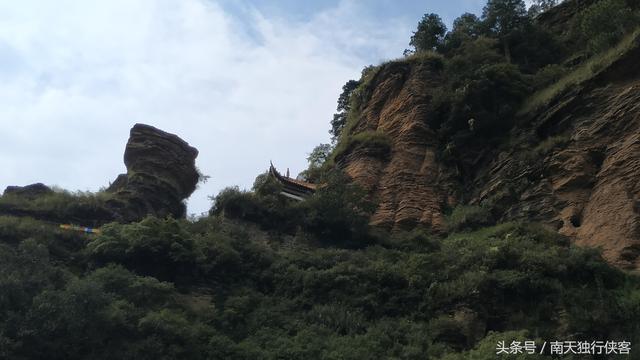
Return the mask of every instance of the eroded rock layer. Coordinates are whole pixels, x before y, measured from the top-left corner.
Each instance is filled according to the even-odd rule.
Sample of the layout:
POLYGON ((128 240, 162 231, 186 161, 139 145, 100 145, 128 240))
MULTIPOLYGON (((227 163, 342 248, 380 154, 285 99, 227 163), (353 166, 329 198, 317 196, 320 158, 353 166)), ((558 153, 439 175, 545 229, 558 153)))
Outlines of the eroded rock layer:
POLYGON ((483 149, 459 149, 457 165, 438 160, 443 148, 438 142, 438 136, 429 127, 429 105, 440 78, 430 65, 408 61, 386 63, 370 81, 359 108, 358 118, 350 133, 377 132, 387 134, 392 148, 387 156, 380 156, 356 147, 339 158, 338 165, 357 182, 365 187, 380 204, 372 219, 372 224, 389 229, 402 229, 420 225, 437 232, 446 231, 444 209, 459 203, 481 205, 490 209, 497 221, 521 220, 541 222, 569 237, 578 245, 602 247, 604 256, 612 263, 623 268, 638 268, 640 264, 640 68, 637 64, 640 46, 636 44, 613 63, 599 71, 594 77, 559 94, 539 109, 518 118, 516 124, 503 144, 483 149))
POLYGON ((372 91, 362 108, 359 119, 353 132, 374 131, 388 135, 391 142, 391 152, 389 156, 383 157, 377 154, 357 149, 340 159, 340 164, 349 176, 361 184, 372 193, 380 205, 372 218, 372 224, 390 229, 409 228, 418 225, 428 226, 436 231, 444 230, 442 204, 446 197, 445 186, 441 186, 442 169, 435 156, 438 145, 435 134, 426 124, 427 109, 432 95, 431 91, 439 80, 437 73, 429 64, 397 62, 385 65, 375 76, 369 85, 372 91))
POLYGON ((583 86, 571 90, 548 107, 527 119, 529 125, 522 130, 521 139, 538 139, 540 144, 546 141, 548 149, 527 163, 518 162, 526 152, 531 153, 536 144, 523 142, 523 146, 502 153, 491 162, 489 171, 476 180, 476 202, 500 202, 504 205, 503 219, 521 218, 536 219, 547 222, 561 233, 571 237, 578 245, 602 247, 604 256, 611 262, 624 268, 637 268, 640 263, 640 134, 640 71, 636 65, 630 66, 629 61, 640 56, 640 50, 631 52, 583 86), (506 180, 514 177, 525 179, 518 183, 506 180))

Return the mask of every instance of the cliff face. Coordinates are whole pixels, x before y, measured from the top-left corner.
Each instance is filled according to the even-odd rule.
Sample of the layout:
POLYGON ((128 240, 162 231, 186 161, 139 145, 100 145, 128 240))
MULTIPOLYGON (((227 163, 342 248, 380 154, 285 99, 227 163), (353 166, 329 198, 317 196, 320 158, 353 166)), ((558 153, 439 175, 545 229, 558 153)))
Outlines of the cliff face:
POLYGON ((462 149, 459 155, 466 164, 474 164, 460 173, 459 168, 439 160, 438 148, 442 149, 433 130, 427 126, 429 105, 440 76, 425 64, 406 62, 385 64, 370 81, 371 92, 360 107, 360 111, 351 132, 376 131, 388 135, 392 148, 387 157, 370 156, 367 152, 355 149, 341 156, 337 164, 357 182, 363 185, 380 202, 372 221, 374 225, 395 229, 421 225, 438 232, 445 230, 444 209, 459 203, 468 203, 489 207, 497 220, 504 221, 523 219, 541 222, 569 237, 578 245, 602 247, 607 260, 620 267, 638 268, 640 264, 640 70, 637 63, 640 54, 637 38, 634 46, 592 77, 558 94, 543 106, 516 119, 516 124, 503 144, 492 148, 488 145, 481 153, 462 149))
POLYGON ((576 244, 603 248, 605 257, 611 262, 621 267, 636 268, 640 265, 640 128, 640 69, 635 62, 640 54, 637 48, 622 57, 589 81, 556 98, 550 105, 531 114, 522 121, 528 125, 515 129, 512 136, 523 141, 519 147, 498 153, 488 164, 487 170, 474 181, 474 202, 479 203, 491 198, 503 205, 502 219, 527 218, 546 222, 574 240, 576 244), (522 154, 537 146, 535 140, 539 140, 538 145, 546 141, 550 149, 527 162, 521 160, 522 154))
POLYGON ((387 134, 391 142, 391 154, 386 158, 359 148, 347 154, 338 162, 348 175, 372 193, 380 205, 372 218, 372 224, 388 228, 409 228, 416 225, 423 225, 438 231, 444 230, 443 205, 447 198, 443 183, 443 168, 436 160, 436 152, 438 145, 435 134, 426 124, 425 119, 433 93, 429 90, 435 88, 439 80, 438 72, 433 70, 429 64, 413 63, 391 63, 379 71, 370 82, 372 92, 363 106, 353 132, 374 131, 387 134))

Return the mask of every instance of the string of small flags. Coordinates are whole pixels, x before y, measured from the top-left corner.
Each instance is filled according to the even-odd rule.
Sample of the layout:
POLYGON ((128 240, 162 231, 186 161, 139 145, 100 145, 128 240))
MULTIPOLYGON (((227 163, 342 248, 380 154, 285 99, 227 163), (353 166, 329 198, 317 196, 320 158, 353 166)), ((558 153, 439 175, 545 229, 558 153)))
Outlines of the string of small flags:
POLYGON ((100 234, 102 230, 95 228, 78 226, 76 225, 66 224, 62 224, 58 226, 60 227, 60 229, 71 231, 84 232, 82 233, 93 234, 100 234))

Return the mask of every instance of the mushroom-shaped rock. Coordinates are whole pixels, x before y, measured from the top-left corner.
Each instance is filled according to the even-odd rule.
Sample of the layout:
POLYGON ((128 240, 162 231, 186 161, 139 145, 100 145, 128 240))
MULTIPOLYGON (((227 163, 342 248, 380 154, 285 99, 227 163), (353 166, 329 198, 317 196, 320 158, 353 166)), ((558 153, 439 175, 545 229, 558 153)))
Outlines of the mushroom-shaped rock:
POLYGON ((194 162, 199 152, 176 135, 168 133, 151 126, 137 123, 131 130, 129 139, 125 150, 124 161, 127 168, 127 174, 122 174, 113 182, 108 191, 113 193, 113 199, 109 201, 109 205, 119 216, 123 221, 133 221, 138 220, 148 215, 163 217, 167 216, 184 217, 186 213, 186 208, 183 201, 189 197, 196 188, 199 178, 199 174, 194 162))

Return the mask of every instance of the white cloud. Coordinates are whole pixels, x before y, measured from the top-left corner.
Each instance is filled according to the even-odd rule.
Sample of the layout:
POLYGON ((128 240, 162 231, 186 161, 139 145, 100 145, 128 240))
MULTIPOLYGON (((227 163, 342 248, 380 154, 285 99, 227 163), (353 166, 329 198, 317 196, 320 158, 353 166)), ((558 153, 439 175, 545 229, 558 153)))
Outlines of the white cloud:
POLYGON ((267 18, 255 10, 234 16, 215 3, 204 0, 119 0, 82 2, 70 0, 49 1, 0 2, 0 187, 26 184, 40 181, 73 190, 96 190, 124 171, 122 156, 130 127, 137 122, 147 123, 177 134, 201 151, 197 164, 212 179, 193 195, 190 201, 190 211, 198 213, 208 209, 207 195, 212 195, 225 186, 249 187, 255 176, 266 168, 270 159, 282 167, 290 166, 293 173, 304 169, 306 154, 318 143, 328 141, 328 126, 342 83, 357 76, 364 65, 401 54, 411 31, 408 27, 392 19, 383 24, 359 17, 359 4, 352 1, 342 1, 337 7, 318 14, 306 22, 291 23, 281 19, 267 18), (256 24, 249 33, 245 24, 256 24))

